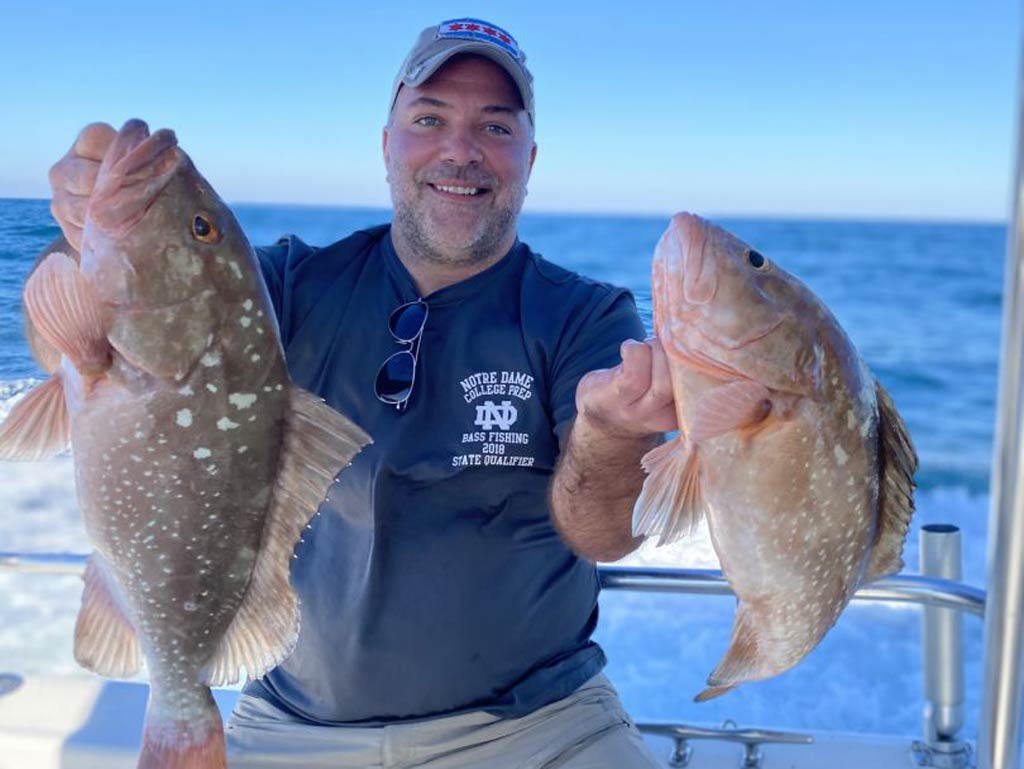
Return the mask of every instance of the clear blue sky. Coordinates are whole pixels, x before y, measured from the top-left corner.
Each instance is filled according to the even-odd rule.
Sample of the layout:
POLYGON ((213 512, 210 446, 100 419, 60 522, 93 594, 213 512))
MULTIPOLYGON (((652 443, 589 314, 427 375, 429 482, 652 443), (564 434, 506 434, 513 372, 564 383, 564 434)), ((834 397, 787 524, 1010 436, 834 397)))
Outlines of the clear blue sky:
POLYGON ((86 122, 141 117, 155 127, 172 127, 202 172, 227 200, 388 206, 379 139, 391 80, 420 28, 453 16, 483 16, 513 32, 526 52, 536 80, 538 157, 527 202, 529 211, 668 212, 682 208, 704 213, 1003 220, 1006 216, 1015 138, 1019 8, 1012 0, 687 0, 680 2, 538 2, 494 3, 277 1, 68 2, 0 0, 0 197, 48 197, 46 171, 86 122))

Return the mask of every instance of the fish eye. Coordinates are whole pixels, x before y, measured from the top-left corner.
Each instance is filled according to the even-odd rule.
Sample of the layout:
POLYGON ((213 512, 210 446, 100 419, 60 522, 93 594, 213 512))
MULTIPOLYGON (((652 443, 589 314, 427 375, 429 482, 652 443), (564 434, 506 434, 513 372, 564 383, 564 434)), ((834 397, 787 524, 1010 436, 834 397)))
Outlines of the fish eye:
POLYGON ((763 270, 767 269, 768 263, 766 258, 761 254, 755 250, 752 249, 748 251, 747 256, 748 261, 756 270, 763 270))
POLYGON ((205 243, 215 243, 219 241, 220 237, 220 232, 209 216, 200 212, 194 216, 192 222, 192 235, 198 240, 205 243))

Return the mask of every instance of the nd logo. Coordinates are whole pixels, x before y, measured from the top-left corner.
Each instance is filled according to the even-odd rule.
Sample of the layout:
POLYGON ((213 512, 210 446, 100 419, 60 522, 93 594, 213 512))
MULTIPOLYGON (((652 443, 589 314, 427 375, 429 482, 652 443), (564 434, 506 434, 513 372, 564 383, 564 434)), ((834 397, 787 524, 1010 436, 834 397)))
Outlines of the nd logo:
POLYGON ((499 406, 488 400, 481 405, 476 406, 477 415, 474 424, 481 427, 485 430, 491 430, 496 425, 502 430, 508 430, 512 424, 516 421, 518 414, 517 410, 509 400, 502 401, 499 406))

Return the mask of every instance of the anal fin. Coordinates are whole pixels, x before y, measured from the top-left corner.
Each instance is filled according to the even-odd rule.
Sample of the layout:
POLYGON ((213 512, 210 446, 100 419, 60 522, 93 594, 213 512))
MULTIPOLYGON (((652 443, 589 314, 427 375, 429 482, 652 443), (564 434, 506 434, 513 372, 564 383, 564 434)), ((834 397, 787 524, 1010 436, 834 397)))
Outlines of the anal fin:
POLYGON ((646 454, 641 461, 643 468, 648 474, 640 494, 634 505, 632 531, 634 536, 659 536, 658 545, 668 544, 693 533, 703 514, 703 501, 701 494, 697 451, 681 435, 673 440, 657 447, 646 454))
POLYGON ((84 576, 85 585, 75 630, 74 657, 80 665, 101 675, 119 678, 129 677, 140 670, 142 658, 141 647, 117 586, 109 573, 109 568, 98 554, 93 554, 88 561, 84 576))
POLYGON ((62 377, 56 373, 49 380, 33 389, 20 401, 16 404, 0 426, 0 460, 31 461, 45 459, 67 448, 70 440, 70 423, 66 405, 62 377))
POLYGON ((295 646, 298 633, 298 601, 290 583, 290 568, 294 550, 304 527, 323 501, 335 477, 371 439, 363 430, 311 393, 296 387, 291 387, 291 410, 286 427, 281 461, 268 517, 251 580, 241 605, 226 633, 200 676, 210 686, 236 683, 240 677, 239 668, 244 667, 250 678, 258 678, 284 660, 295 646))

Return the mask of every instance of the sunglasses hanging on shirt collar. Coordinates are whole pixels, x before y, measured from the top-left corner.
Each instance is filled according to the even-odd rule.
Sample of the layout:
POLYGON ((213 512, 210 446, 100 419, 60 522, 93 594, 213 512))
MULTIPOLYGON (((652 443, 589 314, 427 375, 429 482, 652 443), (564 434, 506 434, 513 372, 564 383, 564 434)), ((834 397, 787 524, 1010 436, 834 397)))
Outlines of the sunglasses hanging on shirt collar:
POLYGON ((389 318, 389 330, 394 339, 401 344, 409 344, 409 349, 398 351, 387 358, 380 367, 375 381, 375 393, 379 400, 390 405, 395 405, 400 412, 404 412, 414 386, 420 339, 424 329, 428 313, 428 305, 421 298, 395 308, 389 318))

